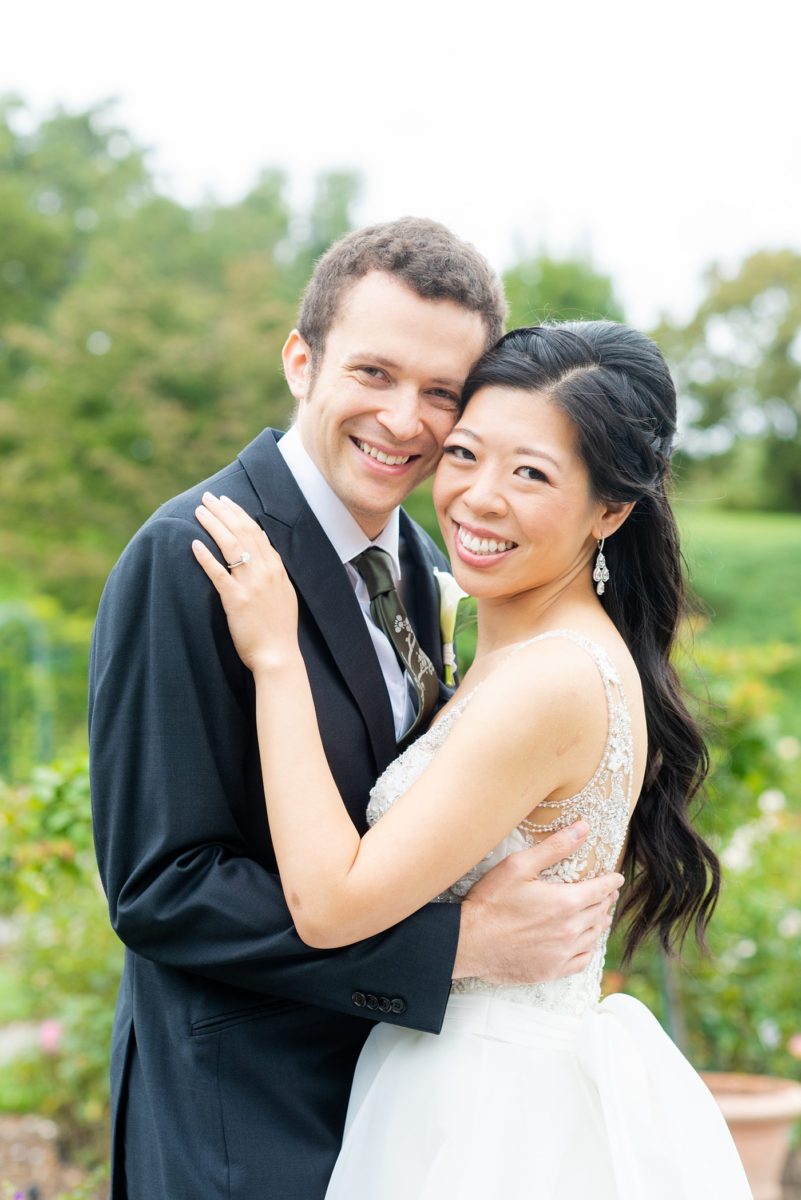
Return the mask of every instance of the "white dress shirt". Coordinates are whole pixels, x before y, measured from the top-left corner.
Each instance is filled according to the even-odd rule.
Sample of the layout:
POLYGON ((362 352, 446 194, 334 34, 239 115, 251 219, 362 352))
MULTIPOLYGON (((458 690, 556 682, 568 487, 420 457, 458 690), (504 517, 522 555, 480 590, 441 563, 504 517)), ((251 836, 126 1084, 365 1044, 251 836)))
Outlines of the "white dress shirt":
POLYGON ((415 716, 407 673, 403 671, 390 641, 374 622, 371 615, 369 596, 365 582, 350 561, 370 546, 377 546, 389 553, 396 587, 401 577, 399 558, 399 509, 393 511, 386 526, 374 540, 370 540, 325 478, 303 445, 297 426, 292 426, 276 444, 306 501, 345 567, 365 619, 387 687, 392 709, 397 741, 410 728, 415 716))

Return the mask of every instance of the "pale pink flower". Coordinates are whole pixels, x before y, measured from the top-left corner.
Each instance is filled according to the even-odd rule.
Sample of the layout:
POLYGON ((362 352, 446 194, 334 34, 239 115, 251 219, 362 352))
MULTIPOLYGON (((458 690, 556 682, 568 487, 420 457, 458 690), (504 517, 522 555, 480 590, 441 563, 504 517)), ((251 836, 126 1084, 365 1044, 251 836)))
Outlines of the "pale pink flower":
POLYGON ((42 1052, 47 1055, 54 1055, 58 1052, 63 1032, 63 1027, 60 1021, 53 1019, 46 1019, 40 1023, 38 1034, 39 1038, 39 1045, 42 1052))
POLYGON ((796 1033, 789 1038, 787 1045, 787 1049, 790 1054, 796 1058, 801 1059, 801 1033, 796 1033))

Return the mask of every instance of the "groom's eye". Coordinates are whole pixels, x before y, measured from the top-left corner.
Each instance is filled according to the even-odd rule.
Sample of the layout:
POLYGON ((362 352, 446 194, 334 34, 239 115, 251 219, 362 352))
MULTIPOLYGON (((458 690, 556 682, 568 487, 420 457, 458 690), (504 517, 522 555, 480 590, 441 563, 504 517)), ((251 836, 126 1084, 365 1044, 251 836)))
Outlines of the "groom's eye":
POLYGON ((433 388, 428 391, 427 395, 435 400, 441 406, 455 409, 458 403, 458 397, 453 393, 441 388, 433 388))
POLYGON ((366 365, 356 367, 357 372, 367 376, 371 379, 380 379, 385 378, 385 374, 382 369, 374 366, 366 365))

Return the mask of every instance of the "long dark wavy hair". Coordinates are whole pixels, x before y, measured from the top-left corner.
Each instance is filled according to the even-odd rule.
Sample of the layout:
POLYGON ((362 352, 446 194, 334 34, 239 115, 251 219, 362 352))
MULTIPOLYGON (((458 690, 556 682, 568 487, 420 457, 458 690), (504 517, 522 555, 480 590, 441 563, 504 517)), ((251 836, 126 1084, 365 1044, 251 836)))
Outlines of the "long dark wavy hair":
POLYGON ((681 944, 691 928, 701 946, 721 887, 718 859, 688 820, 688 808, 708 773, 709 760, 701 730, 687 709, 671 656, 686 601, 678 532, 668 497, 671 453, 676 426, 676 393, 668 368, 655 342, 629 327, 609 321, 579 321, 513 330, 482 356, 467 378, 462 395, 462 410, 478 390, 490 386, 542 392, 568 415, 576 429, 578 451, 587 467, 595 497, 607 503, 636 501, 630 516, 606 543, 605 551, 611 575, 601 601, 630 649, 642 681, 649 746, 643 790, 633 814, 622 871, 628 876, 616 919, 626 923, 624 956, 626 963, 644 938, 655 931, 666 952, 681 944))

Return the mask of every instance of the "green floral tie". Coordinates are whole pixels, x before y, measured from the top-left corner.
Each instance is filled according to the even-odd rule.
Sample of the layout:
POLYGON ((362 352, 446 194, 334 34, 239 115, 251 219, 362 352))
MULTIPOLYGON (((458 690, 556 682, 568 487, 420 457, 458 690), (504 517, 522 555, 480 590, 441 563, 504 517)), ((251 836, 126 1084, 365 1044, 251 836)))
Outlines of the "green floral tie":
POLYGON ((418 642, 394 582, 391 556, 379 547, 371 547, 352 560, 352 564, 364 580, 369 595, 371 613, 376 624, 388 637, 402 666, 409 674, 418 697, 417 715, 411 727, 401 740, 405 743, 421 724, 427 721, 439 699, 439 683, 434 666, 418 642))

